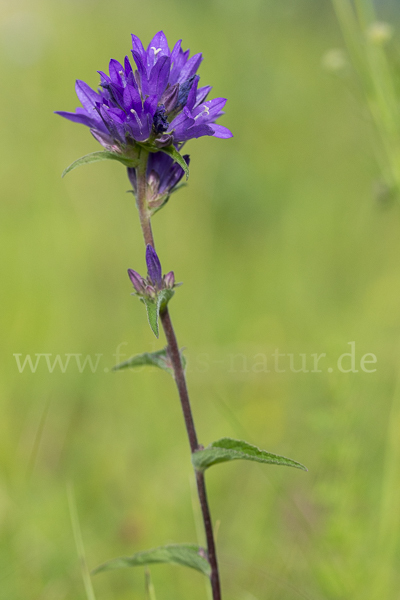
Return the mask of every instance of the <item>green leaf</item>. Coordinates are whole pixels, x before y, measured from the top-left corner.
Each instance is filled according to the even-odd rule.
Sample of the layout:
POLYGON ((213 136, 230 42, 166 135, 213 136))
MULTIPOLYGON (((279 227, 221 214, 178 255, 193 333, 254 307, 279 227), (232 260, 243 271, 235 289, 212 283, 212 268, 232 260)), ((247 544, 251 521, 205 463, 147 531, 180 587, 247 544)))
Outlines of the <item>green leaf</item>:
POLYGON ((82 165, 100 161, 105 160, 115 160, 120 162, 128 167, 136 167, 139 161, 134 158, 116 153, 108 151, 97 151, 84 156, 76 160, 63 171, 62 176, 63 177, 68 173, 77 167, 82 165))
MULTIPOLYGON (((128 368, 133 368, 143 366, 153 366, 161 369, 173 376, 174 374, 172 366, 166 348, 155 352, 136 355, 131 357, 127 360, 113 367, 112 371, 116 371, 128 368)), ((184 369, 186 365, 186 360, 181 350, 181 361, 184 369)))
POLYGON ((175 293, 173 289, 167 288, 160 291, 157 296, 157 303, 158 305, 159 313, 163 311, 166 307, 168 303, 175 293))
POLYGON ((153 332, 158 339, 159 336, 159 329, 158 322, 159 310, 159 306, 157 300, 152 300, 143 296, 142 300, 146 306, 148 321, 151 328, 153 332))
POLYGON ((205 550, 198 546, 193 544, 172 544, 137 553, 130 557, 123 557, 108 561, 93 570, 93 574, 115 569, 147 565, 157 563, 169 563, 176 564, 192 568, 209 576, 211 571, 209 563, 207 559, 205 550))
POLYGON ((202 471, 215 464, 241 459, 263 463, 274 464, 298 468, 307 471, 306 467, 299 463, 288 458, 270 453, 264 450, 261 450, 255 446, 251 445, 244 441, 227 438, 223 438, 211 444, 203 450, 198 451, 192 454, 192 463, 197 470, 202 471))
POLYGON ((169 301, 175 293, 174 290, 168 288, 162 290, 158 292, 155 299, 151 299, 146 297, 142 297, 141 299, 144 303, 146 307, 148 319, 151 328, 153 332, 158 339, 159 335, 159 326, 158 321, 159 315, 166 307, 169 301))
POLYGON ((186 179, 188 179, 189 175, 189 168, 186 162, 181 154, 177 151, 173 145, 172 145, 158 149, 161 151, 167 154, 176 162, 181 166, 184 171, 186 175, 186 179))

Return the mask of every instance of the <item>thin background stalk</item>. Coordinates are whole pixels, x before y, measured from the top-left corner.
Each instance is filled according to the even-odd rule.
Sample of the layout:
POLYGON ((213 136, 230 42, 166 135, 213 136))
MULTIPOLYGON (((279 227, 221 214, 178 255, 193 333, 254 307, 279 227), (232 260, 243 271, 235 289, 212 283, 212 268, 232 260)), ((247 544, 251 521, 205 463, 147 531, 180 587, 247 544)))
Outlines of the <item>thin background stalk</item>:
MULTIPOLYGON (((198 442, 188 392, 184 370, 182 364, 177 340, 168 309, 167 307, 160 315, 161 320, 168 346, 168 353, 172 363, 176 385, 178 390, 190 447, 192 454, 203 448, 198 442)), ((201 508, 207 544, 208 559, 211 567, 211 574, 210 578, 213 600, 221 600, 221 594, 218 565, 211 516, 207 497, 204 472, 195 471, 198 495, 201 508)), ((139 164, 136 171, 137 179, 137 206, 139 213, 139 217, 145 244, 149 244, 155 248, 151 225, 151 217, 147 205, 146 195, 147 187, 146 175, 148 156, 148 152, 142 151, 139 164)))
MULTIPOLYGON (((371 27, 378 22, 373 0, 332 0, 335 11, 354 67, 358 75, 368 108, 381 141, 377 156, 386 179, 396 190, 398 198, 400 195, 400 131, 399 102, 394 70, 383 44, 374 42, 370 35, 371 27)), ((394 591, 393 576, 397 565, 396 561, 400 523, 399 509, 400 493, 400 440, 399 436, 400 416, 400 377, 397 375, 387 427, 385 455, 383 467, 380 508, 377 512, 378 535, 375 540, 375 545, 377 558, 372 576, 364 593, 364 597, 374 600, 389 597, 394 591)))
POLYGON ((373 42, 370 29, 376 21, 374 6, 372 0, 355 0, 354 4, 351 0, 331 0, 352 62, 359 79, 366 103, 380 141, 375 149, 377 158, 386 181, 393 190, 400 196, 400 126, 398 112, 398 100, 391 66, 382 43, 373 42))

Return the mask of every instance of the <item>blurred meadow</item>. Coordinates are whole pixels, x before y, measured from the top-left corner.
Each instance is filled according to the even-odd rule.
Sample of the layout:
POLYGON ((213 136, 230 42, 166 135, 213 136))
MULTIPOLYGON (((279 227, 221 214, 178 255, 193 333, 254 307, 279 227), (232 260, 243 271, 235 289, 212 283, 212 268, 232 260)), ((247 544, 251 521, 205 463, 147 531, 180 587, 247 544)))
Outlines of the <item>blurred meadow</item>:
MULTIPOLYGON (((224 436, 237 437, 304 463, 310 472, 240 462, 214 467, 207 475, 212 514, 218 528, 218 549, 225 600, 399 600, 400 466, 400 220, 398 200, 382 192, 381 147, 352 70, 339 50, 345 46, 332 5, 328 0, 148 0, 30 0, 0 0, 1 123, 1 213, 0 542, 0 600, 84 600, 85 594, 68 508, 67 484, 73 485, 87 559, 90 569, 105 560, 171 542, 196 542, 199 528, 188 445, 174 383, 162 370, 110 372, 118 353, 128 355, 161 348, 149 329, 143 307, 132 298, 126 268, 144 271, 144 247, 124 167, 111 161, 80 168, 61 180, 61 171, 76 158, 100 148, 87 129, 51 114, 55 110, 72 110, 78 105, 73 82, 79 77, 95 88, 111 57, 119 60, 129 53, 131 31, 147 42, 162 28, 171 43, 182 37, 184 47, 204 54, 200 82, 214 86, 212 94, 229 98, 222 122, 235 133, 232 141, 204 138, 190 142, 191 174, 188 186, 177 193, 153 221, 164 272, 173 269, 182 285, 170 306, 180 344, 187 348, 188 379, 199 437, 204 444, 224 436), (97 368, 79 369, 73 357, 63 373, 57 365, 51 374, 42 356, 36 370, 19 371, 15 356, 42 354, 91 356, 97 368), (356 372, 342 373, 335 364, 339 356, 350 350, 349 342, 355 342, 356 372), (363 372, 359 361, 367 352, 376 355, 375 372, 363 372), (294 368, 301 369, 300 354, 306 354, 308 373, 290 370, 287 354, 294 354, 294 368), (310 355, 324 353, 316 373, 310 355), (272 354, 284 354, 277 373, 272 354), (267 356, 268 373, 260 363, 267 356)), ((200 573, 162 564, 150 570, 158 600, 206 600, 206 585, 200 573)), ((97 600, 133 600, 146 598, 142 568, 100 574, 92 580, 97 600)), ((395 1, 377 3, 378 19, 390 22, 395 32, 387 50, 395 67, 398 63, 400 13, 395 1)))

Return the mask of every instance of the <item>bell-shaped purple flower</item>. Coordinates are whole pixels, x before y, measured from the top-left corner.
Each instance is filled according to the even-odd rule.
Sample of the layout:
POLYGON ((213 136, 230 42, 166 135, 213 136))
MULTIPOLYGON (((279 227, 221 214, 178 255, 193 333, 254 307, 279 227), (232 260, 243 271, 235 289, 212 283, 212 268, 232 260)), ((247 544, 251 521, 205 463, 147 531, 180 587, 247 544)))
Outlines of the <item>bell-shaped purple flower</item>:
POLYGON ((70 120, 88 126, 94 136, 103 146, 112 151, 126 150, 127 146, 134 146, 135 142, 144 143, 154 147, 162 147, 205 135, 225 138, 233 136, 224 126, 216 125, 215 121, 223 114, 222 109, 227 100, 221 98, 205 102, 211 87, 198 88, 199 77, 196 73, 202 60, 202 54, 197 54, 189 58, 189 50, 183 52, 180 39, 171 51, 164 33, 160 30, 151 41, 146 50, 137 36, 132 35, 132 54, 136 67, 134 72, 129 58, 125 56, 124 65, 113 59, 109 62, 109 74, 100 71, 100 89, 96 92, 83 81, 76 81, 76 93, 82 105, 75 113, 60 111, 56 113, 70 120))

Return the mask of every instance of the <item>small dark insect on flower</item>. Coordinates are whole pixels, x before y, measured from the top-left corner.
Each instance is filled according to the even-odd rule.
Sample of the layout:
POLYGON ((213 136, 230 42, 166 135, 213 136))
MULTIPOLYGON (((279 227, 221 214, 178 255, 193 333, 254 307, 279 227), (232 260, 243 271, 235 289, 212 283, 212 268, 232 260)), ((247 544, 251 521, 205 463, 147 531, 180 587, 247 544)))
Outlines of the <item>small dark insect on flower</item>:
POLYGON ((158 292, 164 289, 172 289, 180 285, 175 283, 174 273, 172 271, 163 276, 162 275, 162 268, 157 254, 154 248, 149 243, 146 248, 146 261, 148 273, 147 278, 143 278, 139 273, 131 269, 128 269, 128 274, 135 290, 135 295, 144 296, 150 298, 155 298, 158 292))
POLYGON ((220 98, 206 101, 211 86, 198 87, 200 77, 196 74, 203 57, 200 53, 189 58, 189 50, 183 52, 180 39, 170 51, 165 34, 161 30, 152 39, 146 50, 137 36, 132 35, 132 56, 136 67, 134 71, 127 55, 123 65, 113 58, 109 64, 109 75, 100 71, 100 87, 97 92, 90 88, 85 82, 78 80, 76 84, 76 91, 83 108, 77 108, 75 113, 60 111, 56 113, 70 120, 90 127, 91 133, 107 149, 116 150, 135 145, 135 142, 145 143, 156 148, 172 144, 179 145, 190 139, 207 135, 222 138, 232 137, 232 133, 225 127, 215 122, 222 115, 226 99, 220 98))

